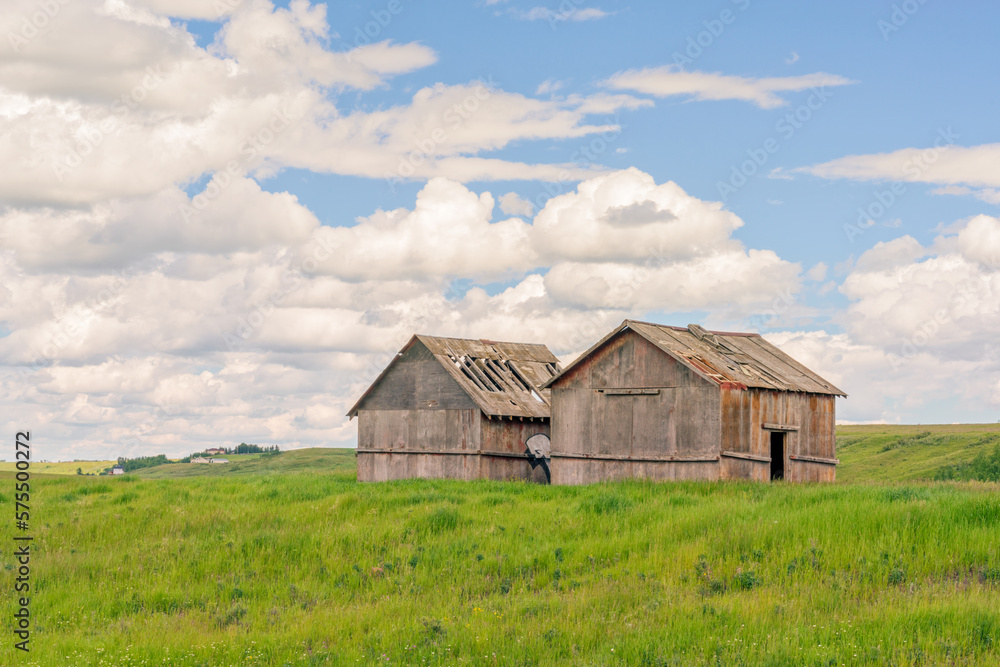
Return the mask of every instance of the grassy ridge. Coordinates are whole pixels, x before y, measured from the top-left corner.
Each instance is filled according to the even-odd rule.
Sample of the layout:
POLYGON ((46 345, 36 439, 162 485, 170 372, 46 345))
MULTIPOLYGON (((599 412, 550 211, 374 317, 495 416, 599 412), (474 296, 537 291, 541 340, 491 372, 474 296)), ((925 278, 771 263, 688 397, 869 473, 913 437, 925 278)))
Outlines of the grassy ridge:
MULTIPOLYGON (((981 484, 846 485, 660 484, 635 482, 579 487, 544 487, 513 483, 408 480, 384 484, 358 484, 351 473, 214 476, 167 479, 47 478, 33 483, 35 645, 26 665, 133 665, 169 662, 180 665, 395 664, 773 665, 996 664, 1000 657, 1000 488, 981 484)), ((11 475, 2 475, 0 511, 11 512, 11 475)), ((10 640, 0 645, 0 664, 15 664, 10 640)), ((13 556, 5 549, 0 561, 10 571, 13 556)))
POLYGON ((178 463, 163 465, 136 471, 131 474, 150 479, 160 479, 211 476, 215 477, 230 476, 265 475, 288 473, 315 472, 331 473, 335 472, 354 473, 356 466, 355 450, 336 448, 309 448, 287 451, 275 456, 266 456, 255 454, 220 456, 229 460, 229 464, 178 463))
POLYGON ((942 467, 968 462, 981 452, 990 452, 996 444, 1000 444, 1000 424, 963 424, 959 425, 870 425, 837 427, 837 455, 841 462, 837 472, 837 481, 848 482, 877 481, 905 481, 921 479, 932 479, 942 467))

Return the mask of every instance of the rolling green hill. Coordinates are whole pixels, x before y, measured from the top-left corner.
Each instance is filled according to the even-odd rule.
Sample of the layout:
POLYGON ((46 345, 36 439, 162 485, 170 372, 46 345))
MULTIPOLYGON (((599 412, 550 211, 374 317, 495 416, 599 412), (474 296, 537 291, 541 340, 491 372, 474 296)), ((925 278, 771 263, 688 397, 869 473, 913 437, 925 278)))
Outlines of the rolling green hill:
POLYGON ((336 472, 354 472, 356 468, 355 450, 334 448, 309 448, 285 451, 275 456, 266 456, 259 454, 231 455, 219 455, 231 461, 227 464, 176 463, 147 468, 131 473, 139 477, 154 479, 208 476, 214 477, 281 474, 282 473, 309 473, 320 474, 336 472))
MULTIPOLYGON (((54 474, 77 475, 77 468, 81 468, 83 474, 91 474, 95 475, 118 462, 113 460, 106 461, 84 461, 62 462, 31 462, 31 470, 33 474, 54 474)), ((17 469, 15 462, 0 462, 0 472, 13 472, 17 469)))
POLYGON ((837 427, 837 455, 841 462, 836 474, 838 482, 901 481, 933 479, 936 473, 945 466, 971 461, 978 453, 991 451, 1000 441, 1000 424, 963 424, 959 425, 870 425, 837 427))

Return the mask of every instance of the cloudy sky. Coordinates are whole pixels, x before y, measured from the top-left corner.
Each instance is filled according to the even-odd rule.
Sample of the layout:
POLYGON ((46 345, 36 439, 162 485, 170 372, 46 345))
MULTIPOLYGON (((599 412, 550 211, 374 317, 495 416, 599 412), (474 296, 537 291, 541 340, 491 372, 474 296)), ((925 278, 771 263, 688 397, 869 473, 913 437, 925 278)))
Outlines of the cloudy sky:
POLYGON ((716 0, 699 4, 645 0, 529 0, 332 2, 245 0, 7 0, 0 23, 0 400, 6 432, 31 429, 38 458, 65 459, 187 453, 210 445, 252 442, 290 447, 354 445, 357 426, 344 413, 412 333, 546 343, 567 362, 626 317, 761 333, 851 394, 837 405, 841 420, 922 423, 1000 420, 1000 136, 996 128, 999 7, 991 3, 716 0))

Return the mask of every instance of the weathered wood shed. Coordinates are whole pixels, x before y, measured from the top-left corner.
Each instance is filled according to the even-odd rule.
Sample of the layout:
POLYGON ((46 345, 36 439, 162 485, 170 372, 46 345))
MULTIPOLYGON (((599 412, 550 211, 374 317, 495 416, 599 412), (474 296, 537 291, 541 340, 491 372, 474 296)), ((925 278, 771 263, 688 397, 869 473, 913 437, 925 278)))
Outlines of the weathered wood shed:
POLYGON ((551 483, 577 484, 625 478, 680 479, 745 479, 763 481, 780 478, 798 481, 833 481, 835 477, 835 397, 847 395, 756 334, 712 332, 694 324, 684 328, 627 320, 542 386, 552 390, 551 483))
POLYGON ((550 434, 549 392, 540 386, 559 372, 558 359, 543 345, 459 339, 414 335, 347 414, 358 419, 358 481, 380 481, 412 477, 472 479, 524 479, 548 483, 548 463, 531 455, 524 442, 534 434, 550 434))

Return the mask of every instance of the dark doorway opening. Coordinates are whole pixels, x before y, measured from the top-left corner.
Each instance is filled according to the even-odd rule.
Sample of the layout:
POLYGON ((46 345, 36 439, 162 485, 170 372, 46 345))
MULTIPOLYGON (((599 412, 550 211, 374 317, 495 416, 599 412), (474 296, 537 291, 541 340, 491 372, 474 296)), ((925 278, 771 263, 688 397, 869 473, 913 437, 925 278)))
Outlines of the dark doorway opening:
POLYGON ((785 432, 772 431, 770 434, 770 454, 771 458, 770 469, 770 480, 779 480, 784 479, 784 464, 785 432))

